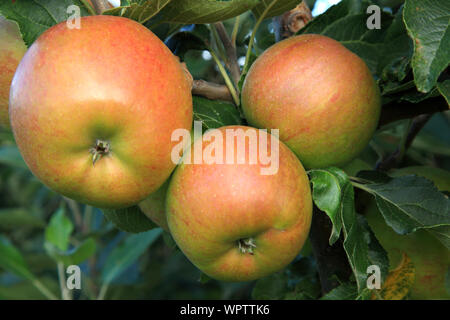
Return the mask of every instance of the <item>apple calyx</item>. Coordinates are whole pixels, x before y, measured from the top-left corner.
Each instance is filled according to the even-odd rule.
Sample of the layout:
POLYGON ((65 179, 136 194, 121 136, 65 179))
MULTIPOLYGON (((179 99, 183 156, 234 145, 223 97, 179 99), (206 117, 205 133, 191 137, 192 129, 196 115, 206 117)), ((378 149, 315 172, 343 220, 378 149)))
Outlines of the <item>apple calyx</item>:
POLYGON ((255 253, 253 251, 256 246, 254 243, 254 239, 250 237, 251 238, 244 239, 240 239, 238 240, 238 244, 240 252, 244 254, 248 253, 252 255, 255 253))
POLYGON ((110 146, 109 142, 97 139, 94 147, 89 150, 92 155, 93 166, 95 166, 95 163, 99 160, 104 156, 109 154, 111 149, 110 146))

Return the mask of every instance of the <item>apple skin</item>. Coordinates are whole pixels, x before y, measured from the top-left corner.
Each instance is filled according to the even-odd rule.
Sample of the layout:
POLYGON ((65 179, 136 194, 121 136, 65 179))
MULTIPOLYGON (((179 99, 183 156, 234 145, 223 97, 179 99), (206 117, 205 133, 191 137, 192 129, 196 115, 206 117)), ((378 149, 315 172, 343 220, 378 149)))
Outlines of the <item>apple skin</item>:
POLYGON ((169 232, 169 228, 167 222, 165 210, 165 203, 167 191, 169 184, 169 179, 155 192, 150 195, 143 201, 138 204, 138 206, 145 215, 153 222, 164 230, 169 232))
POLYGON ((17 24, 4 18, 5 17, 0 16, 0 127, 6 129, 10 129, 10 124, 8 112, 10 89, 11 83, 15 72, 18 66, 20 61, 26 52, 27 48, 23 40, 17 24))
MULTIPOLYGON (((447 271, 450 266, 450 251, 429 233, 425 230, 419 230, 413 233, 406 235, 399 235, 386 224, 374 201, 372 201, 366 210, 365 215, 370 226, 381 244, 387 250, 392 270, 400 263, 402 257, 402 253, 406 253, 411 259, 416 269, 415 282, 411 290, 411 299, 450 299, 450 295, 446 292, 445 283, 445 279, 447 271)), ((433 180, 440 191, 450 191, 450 172, 441 169, 429 167, 408 167, 393 171, 389 175, 396 176, 400 176, 414 174, 433 180)))
POLYGON ((378 124, 381 107, 381 101, 379 89, 364 61, 335 40, 322 35, 306 34, 284 40, 267 49, 255 62, 250 69, 243 86, 242 95, 242 105, 244 114, 250 124, 258 128, 280 129, 280 139, 284 142, 295 152, 306 168, 319 168, 344 165, 353 159, 366 147, 378 124))
MULTIPOLYGON (((172 177, 167 195, 166 206, 167 221, 172 235, 178 246, 192 263, 209 276, 220 281, 251 281, 268 275, 284 268, 298 255, 308 236, 312 213, 312 201, 309 180, 301 163, 287 147, 280 142, 279 147, 279 171, 273 175, 261 175, 260 170, 263 166, 259 157, 256 164, 249 164, 247 159, 244 164, 180 164, 172 177), (256 245, 252 254, 248 252, 241 252, 238 244, 239 240, 250 240, 256 245)), ((218 129, 224 134, 225 130, 241 128, 245 131, 257 129, 241 126, 229 126, 218 129)), ((226 138, 223 142, 224 150, 222 159, 226 159, 226 138)), ((195 149, 200 139, 194 142, 191 151, 195 149)), ((203 142, 204 151, 211 142, 203 142)), ((204 140, 208 138, 209 133, 205 133, 204 140)), ((272 143, 268 138, 268 149, 272 143)), ((235 145, 235 160, 237 154, 235 145)), ((247 155, 249 146, 247 142, 247 155)))
POLYGON ((150 31, 138 23, 129 19, 110 16, 81 17, 81 29, 67 29, 65 22, 52 27, 42 34, 29 49, 20 64, 12 82, 10 100, 10 118, 16 141, 24 159, 33 173, 50 188, 72 199, 101 208, 117 209, 137 204, 159 188, 168 178, 175 167, 171 159, 171 150, 177 143, 171 141, 171 134, 175 129, 192 127, 193 114, 191 89, 178 60, 164 44, 150 31), (99 140, 108 142, 110 151, 93 164, 92 150, 99 140))
MULTIPOLYGON (((166 211, 166 196, 171 177, 159 188, 159 189, 150 195, 144 200, 137 205, 143 213, 154 223, 165 231, 170 232, 167 222, 166 211)), ((190 132, 191 142, 191 146, 194 141, 195 133, 193 128, 190 132)))

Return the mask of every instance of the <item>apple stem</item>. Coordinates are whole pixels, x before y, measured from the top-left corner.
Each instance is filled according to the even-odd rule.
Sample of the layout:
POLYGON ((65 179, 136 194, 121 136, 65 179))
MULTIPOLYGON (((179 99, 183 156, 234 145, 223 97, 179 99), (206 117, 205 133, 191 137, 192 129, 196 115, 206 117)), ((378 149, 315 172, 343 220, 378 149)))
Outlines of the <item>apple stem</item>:
POLYGON ((255 253, 253 251, 256 246, 254 243, 254 239, 252 238, 249 238, 245 239, 240 239, 238 240, 238 244, 240 252, 244 254, 247 253, 248 253, 252 255, 255 253))
POLYGON ((95 163, 104 156, 109 154, 111 149, 110 146, 109 142, 101 140, 96 140, 96 143, 94 147, 90 149, 90 153, 92 154, 93 166, 95 166, 95 163))

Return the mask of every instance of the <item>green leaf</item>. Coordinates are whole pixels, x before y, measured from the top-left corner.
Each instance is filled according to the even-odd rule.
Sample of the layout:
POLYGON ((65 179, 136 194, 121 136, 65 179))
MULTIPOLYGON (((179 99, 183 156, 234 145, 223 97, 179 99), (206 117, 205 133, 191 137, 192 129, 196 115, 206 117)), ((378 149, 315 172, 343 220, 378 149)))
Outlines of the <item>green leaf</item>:
MULTIPOLYGON (((254 44, 252 52, 254 55, 259 56, 276 43, 275 35, 273 31, 273 23, 272 19, 267 19, 262 21, 257 30, 255 35, 254 44)), ((250 41, 250 34, 248 37, 248 41, 250 41)), ((251 60, 249 67, 253 64, 251 60)), ((247 41, 244 45, 248 45, 247 41)), ((250 60, 253 59, 250 56, 250 60)))
POLYGON ((3 146, 1 147, 0 148, 0 164, 3 164, 11 167, 23 169, 28 169, 28 168, 21 155, 17 147, 15 146, 3 146))
POLYGON ((358 295, 358 291, 356 285, 353 283, 344 283, 337 287, 332 290, 322 297, 321 298, 320 300, 355 300, 358 295))
POLYGON ((171 22, 189 24, 199 24, 212 23, 229 19, 237 16, 251 9, 259 3, 259 0, 232 0, 228 1, 206 0, 172 0, 161 12, 162 20, 166 22, 171 22))
MULTIPOLYGON (((343 0, 338 4, 331 7, 324 13, 315 18, 303 28, 299 30, 298 34, 309 33, 315 33, 320 34, 327 31, 326 30, 332 31, 334 23, 340 23, 339 21, 351 15, 366 13, 366 8, 371 3, 367 1, 355 0, 343 0)), ((365 22, 364 25, 358 26, 358 29, 363 28, 368 32, 366 24, 365 22)), ((352 27, 347 26, 343 26, 348 29, 352 27)))
POLYGON ((326 26, 321 32, 321 34, 325 35, 337 40, 342 41, 359 40, 363 38, 368 31, 366 26, 367 16, 366 14, 356 14, 352 15, 345 16, 335 21, 330 25, 326 26))
POLYGON ((0 268, 12 273, 20 277, 30 280, 34 279, 34 276, 29 269, 22 255, 19 250, 14 247, 8 239, 0 235, 0 268))
MULTIPOLYGON (((36 287, 32 282, 26 281, 22 281, 17 283, 4 285, 0 285, 0 300, 42 300, 48 298, 40 291, 36 287)), ((40 283, 47 288, 53 293, 56 294, 60 289, 57 280, 49 277, 35 279, 40 283)))
POLYGON ((116 226, 119 229, 126 232, 135 233, 139 233, 147 231, 158 227, 150 220, 150 219, 146 217, 144 213, 140 210, 138 206, 133 206, 128 208, 115 210, 105 209, 103 210, 104 216, 116 226))
POLYGON ((282 299, 288 291, 288 279, 286 273, 280 272, 261 279, 257 281, 252 291, 252 298, 258 300, 273 300, 282 299))
POLYGON ((253 12, 256 18, 259 19, 268 6, 273 2, 276 2, 267 13, 264 18, 269 18, 283 14, 283 13, 292 9, 296 7, 303 0, 261 0, 259 4, 252 9, 253 12))
POLYGON ((27 46, 29 46, 47 29, 56 24, 67 20, 73 13, 67 13, 67 8, 72 5, 77 5, 80 9, 81 16, 91 15, 81 1, 77 0, 60 0, 56 1, 42 0, 35 0, 33 1, 2 1, 0 4, 0 14, 1 14, 8 19, 16 21, 18 24, 24 40, 27 46))
POLYGON ((351 184, 347 184, 343 190, 342 211, 343 228, 345 237, 344 244, 343 244, 351 267, 357 283, 358 291, 359 292, 364 289, 367 277, 367 267, 372 264, 368 260, 369 252, 368 245, 366 241, 365 231, 357 221, 354 205, 354 191, 351 184))
POLYGON ((242 92, 242 89, 247 75, 250 68, 257 59, 259 57, 253 52, 250 54, 249 61, 247 68, 243 70, 242 71, 241 77, 238 84, 239 91, 242 92))
POLYGON ((374 76, 377 72, 380 54, 380 45, 368 43, 360 40, 349 40, 347 41, 340 41, 345 47, 357 55, 362 58, 374 76))
POLYGON ((165 231, 163 233, 163 239, 166 246, 172 250, 178 250, 178 249, 177 245, 175 241, 169 232, 165 231))
MULTIPOLYGON (((360 292, 364 289, 367 276, 367 267, 373 264, 388 265, 387 254, 379 244, 362 217, 356 214, 354 200, 354 192, 353 187, 344 171, 337 168, 327 168, 329 169, 313 170, 309 172, 313 186, 313 199, 317 207, 328 215, 333 225, 332 233, 330 237, 330 244, 333 244, 339 237, 341 230, 343 231, 344 239, 343 245, 350 265, 356 279, 358 290, 360 292)), ((387 266, 382 271, 383 278, 387 273, 387 266)))
POLYGON ((56 212, 52 217, 48 226, 45 231, 45 237, 46 241, 52 244, 60 250, 65 252, 68 248, 70 236, 74 228, 72 222, 66 217, 64 208, 59 208, 56 212))
POLYGON ((376 265, 380 267, 381 277, 383 282, 387 276, 389 272, 389 267, 390 265, 388 255, 386 251, 379 242, 374 233, 371 229, 365 217, 361 215, 357 215, 358 223, 364 230, 365 240, 368 245, 368 258, 371 265, 376 265))
POLYGON ((199 281, 201 284, 205 284, 212 280, 212 278, 211 278, 207 275, 202 272, 202 273, 200 274, 199 281))
POLYGON ((427 229, 431 232, 448 248, 450 248, 450 233, 445 234, 441 231, 450 227, 450 199, 447 197, 436 188, 432 181, 414 175, 410 175, 393 178, 381 173, 363 171, 358 175, 368 182, 364 184, 356 184, 356 186, 374 195, 376 200, 377 205, 387 224, 399 234, 407 234, 415 231, 419 229, 427 229))
POLYGON ((96 243, 93 238, 89 238, 80 245, 70 250, 63 252, 57 248, 52 244, 48 242, 44 243, 44 247, 49 256, 58 262, 62 262, 65 266, 72 265, 77 265, 83 262, 95 254, 96 250, 96 243))
POLYGON ((339 169, 335 168, 329 168, 331 169, 313 170, 309 173, 311 182, 313 185, 313 193, 312 193, 314 202, 319 209, 327 214, 332 222, 333 226, 329 241, 330 245, 334 244, 339 237, 342 228, 341 209, 342 189, 348 181, 347 175, 339 169))
POLYGON ((450 108, 450 80, 444 80, 446 81, 437 84, 437 88, 442 96, 444 97, 447 102, 450 108))
POLYGON ((406 92, 401 96, 399 100, 402 101, 406 101, 414 103, 419 103, 429 98, 436 97, 440 95, 437 89, 436 88, 425 94, 415 90, 412 92, 406 92))
POLYGON ((321 292, 321 288, 320 283, 315 275, 313 276, 308 276, 301 279, 295 286, 293 291, 288 293, 284 296, 284 300, 314 300, 319 297, 321 292))
POLYGON ((378 67, 378 72, 384 81, 394 81, 396 82, 404 80, 410 68, 410 63, 413 53, 413 43, 407 34, 405 25, 404 24, 402 16, 402 10, 399 10, 392 23, 387 30, 386 37, 384 38, 378 67))
MULTIPOLYGON (((384 96, 398 93, 402 93, 403 91, 407 91, 411 89, 415 88, 414 80, 413 82, 412 80, 404 83, 393 82, 389 82, 384 86, 382 94, 384 96)), ((385 79, 389 78, 387 77, 381 76, 385 79)))
POLYGON ((344 186, 342 204, 342 212, 343 228, 345 237, 344 242, 344 247, 351 267, 355 276, 358 292, 361 293, 366 288, 367 272, 367 268, 371 265, 379 265, 382 279, 387 277, 389 263, 386 251, 382 247, 378 242, 373 233, 369 228, 367 223, 361 215, 356 214, 354 203, 354 190, 352 185, 349 183, 344 186))
POLYGON ((156 20, 153 18, 146 23, 144 25, 152 31, 160 40, 164 41, 177 32, 184 26, 183 24, 171 23, 160 23, 156 20))
POLYGON ((102 283, 110 283, 119 276, 141 256, 158 237, 162 234, 162 230, 159 228, 147 232, 128 236, 123 243, 114 249, 107 258, 101 274, 102 283))
POLYGON ((450 157, 450 147, 447 141, 445 136, 439 137, 429 134, 422 132, 416 138, 413 143, 412 147, 418 150, 433 153, 438 156, 441 155, 445 156, 450 157))
POLYGON ((142 24, 146 22, 151 18, 160 12, 163 8, 169 4, 171 0, 136 0, 131 3, 127 3, 118 7, 107 10, 101 14, 108 15, 120 16, 132 19, 142 24))
POLYGON ((41 228, 45 227, 45 222, 40 218, 32 214, 31 210, 23 208, 9 208, 0 210, 0 229, 7 229, 9 230, 17 228, 34 227, 41 228))
POLYGON ((190 50, 210 50, 210 30, 207 26, 203 25, 194 25, 187 27, 183 28, 183 31, 177 33, 167 39, 165 43, 172 52, 176 55, 184 59, 184 55, 190 50))
POLYGON ((449 27, 450 17, 450 2, 439 0, 406 0, 403 13, 404 19, 409 36, 413 39, 414 47, 414 54, 412 60, 412 66, 416 85, 419 91, 424 92, 429 92, 436 84, 438 78, 442 71, 449 66, 450 58, 450 31, 449 27))
POLYGON ((239 112, 233 104, 219 101, 215 100, 209 100, 201 97, 193 96, 194 114, 194 121, 202 121, 203 127, 206 129, 210 129, 219 128, 223 126, 232 125, 238 125, 242 123, 239 112))

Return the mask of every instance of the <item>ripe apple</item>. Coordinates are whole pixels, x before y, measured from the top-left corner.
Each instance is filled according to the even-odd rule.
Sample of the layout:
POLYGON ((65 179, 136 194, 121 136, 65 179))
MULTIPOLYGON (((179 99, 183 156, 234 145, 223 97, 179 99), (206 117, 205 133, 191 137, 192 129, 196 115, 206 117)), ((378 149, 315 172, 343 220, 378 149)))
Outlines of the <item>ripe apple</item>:
POLYGON ((161 41, 149 30, 133 20, 111 16, 81 17, 81 29, 69 29, 64 22, 54 26, 42 34, 29 49, 19 66, 12 82, 10 101, 10 112, 12 128, 19 148, 31 171, 50 188, 77 201, 99 207, 116 209, 136 204, 158 189, 167 179, 176 166, 171 160, 171 151, 175 143, 171 141, 171 133, 178 128, 191 129, 193 116, 191 89, 179 61, 161 41))
MULTIPOLYGON (((312 201, 309 180, 301 163, 291 151, 277 139, 272 140, 267 133, 267 146, 270 150, 275 143, 279 143, 279 160, 278 171, 274 174, 260 174, 266 163, 259 152, 255 162, 251 163, 249 155, 250 143, 245 143, 245 153, 238 154, 237 137, 224 138, 219 144, 225 148, 219 157, 223 163, 183 163, 179 165, 173 176, 169 186, 166 202, 167 223, 174 240, 191 262, 210 277, 224 281, 248 281, 260 278, 280 270, 292 261, 300 251, 309 233, 312 211, 312 201), (225 163, 228 153, 233 160, 232 164, 225 163), (226 148, 228 142, 235 146, 226 148)), ((199 149, 206 153, 215 140, 213 131, 208 131, 201 140, 197 138, 185 157, 189 157, 199 149)), ((228 126, 215 130, 225 136, 227 129, 239 130, 251 136, 252 132, 261 139, 255 149, 262 148, 264 136, 257 129, 243 126, 228 126)))
POLYGON ((379 89, 364 61, 335 40, 322 35, 306 34, 281 41, 265 51, 253 64, 245 80, 242 92, 242 105, 244 114, 251 125, 262 128, 276 128, 280 130, 280 139, 284 142, 295 152, 306 168, 316 168, 345 165, 359 154, 367 145, 377 127, 381 106, 379 89))
POLYGON ((145 215, 153 222, 164 230, 169 231, 166 218, 165 209, 165 205, 166 195, 169 183, 169 179, 155 192, 150 195, 143 201, 138 204, 138 206, 145 215))
POLYGON ((17 24, 4 18, 5 17, 0 16, 0 127, 8 129, 10 128, 10 124, 9 120, 8 111, 10 87, 13 76, 20 61, 25 53, 27 48, 23 40, 17 24))
MULTIPOLYGON (((378 240, 388 253, 391 268, 395 268, 400 262, 402 257, 402 253, 406 253, 413 263, 416 271, 415 278, 415 282, 411 290, 411 299, 450 299, 450 294, 446 292, 445 283, 446 274, 450 266, 450 251, 430 234, 425 230, 419 230, 413 233, 406 235, 399 235, 388 226, 385 222, 374 201, 371 201, 365 215, 378 240)), ((413 174, 427 178, 433 181, 440 191, 450 191, 450 172, 441 169, 429 167, 408 167, 393 171, 390 175, 399 176, 413 174)))

